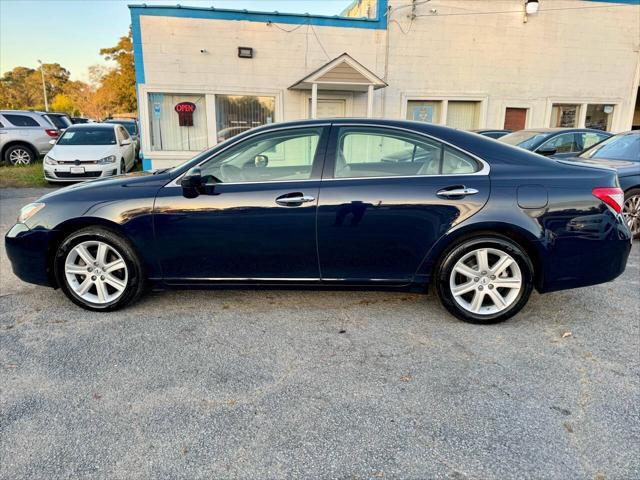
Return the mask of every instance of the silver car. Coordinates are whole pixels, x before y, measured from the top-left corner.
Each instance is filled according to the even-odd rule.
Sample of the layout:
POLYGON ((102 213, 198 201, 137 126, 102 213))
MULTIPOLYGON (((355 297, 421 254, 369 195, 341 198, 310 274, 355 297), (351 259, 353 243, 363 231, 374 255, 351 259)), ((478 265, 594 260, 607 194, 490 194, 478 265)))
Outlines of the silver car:
POLYGON ((32 163, 39 157, 47 153, 52 147, 50 140, 58 138, 60 131, 44 116, 45 112, 14 110, 0 110, 0 160, 12 165, 26 165, 32 163))

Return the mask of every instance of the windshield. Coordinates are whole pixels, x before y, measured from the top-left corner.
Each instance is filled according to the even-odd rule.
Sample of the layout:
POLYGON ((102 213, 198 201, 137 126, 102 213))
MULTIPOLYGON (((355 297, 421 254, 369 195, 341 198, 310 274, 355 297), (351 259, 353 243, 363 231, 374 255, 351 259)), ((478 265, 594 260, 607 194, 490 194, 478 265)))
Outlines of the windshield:
POLYGON ((111 145, 116 144, 116 140, 113 128, 82 128, 68 129, 57 142, 57 145, 111 145))
POLYGON ((582 153, 579 157, 587 159, 599 159, 626 160, 640 162, 640 133, 628 133, 614 136, 613 136, 582 153))
POLYGON ((549 133, 532 131, 526 131, 522 131, 514 132, 499 138, 499 141, 526 149, 532 149, 540 142, 549 136, 549 133))

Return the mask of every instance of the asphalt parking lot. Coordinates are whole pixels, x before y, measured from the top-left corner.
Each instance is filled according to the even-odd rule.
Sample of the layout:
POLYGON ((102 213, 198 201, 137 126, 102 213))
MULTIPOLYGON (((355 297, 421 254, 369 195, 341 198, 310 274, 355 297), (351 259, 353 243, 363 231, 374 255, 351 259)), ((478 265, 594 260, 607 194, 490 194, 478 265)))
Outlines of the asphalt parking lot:
MULTIPOLYGON (((626 273, 613 283, 541 296, 535 293, 523 313, 505 323, 491 326, 467 325, 448 315, 433 296, 403 293, 336 291, 200 291, 152 293, 124 311, 107 314, 89 313, 70 303, 60 291, 24 284, 12 275, 2 244, 0 255, 0 478, 302 478, 599 479, 640 478, 640 245, 636 241, 626 273)), ((0 190, 0 229, 3 235, 13 223, 19 207, 35 199, 42 192, 31 190, 0 190)))

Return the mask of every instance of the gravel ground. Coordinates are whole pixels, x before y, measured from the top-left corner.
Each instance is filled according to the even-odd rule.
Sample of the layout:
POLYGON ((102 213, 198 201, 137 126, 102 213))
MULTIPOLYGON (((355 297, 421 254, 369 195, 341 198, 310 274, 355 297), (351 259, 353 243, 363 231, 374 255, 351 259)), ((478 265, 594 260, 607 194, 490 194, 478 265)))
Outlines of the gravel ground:
MULTIPOLYGON (((61 292, 25 284, 13 276, 2 245, 0 255, 0 478, 70 478, 303 478, 600 479, 640 479, 640 299, 640 245, 636 242, 626 273, 614 283, 545 295, 534 294, 523 312, 503 325, 471 326, 449 316, 431 295, 377 292, 251 291, 201 291, 152 293, 125 311, 106 314, 87 313, 66 300, 61 292)), ((42 193, 34 190, 2 190, 0 225, 3 235, 13 222, 18 209, 42 193)))

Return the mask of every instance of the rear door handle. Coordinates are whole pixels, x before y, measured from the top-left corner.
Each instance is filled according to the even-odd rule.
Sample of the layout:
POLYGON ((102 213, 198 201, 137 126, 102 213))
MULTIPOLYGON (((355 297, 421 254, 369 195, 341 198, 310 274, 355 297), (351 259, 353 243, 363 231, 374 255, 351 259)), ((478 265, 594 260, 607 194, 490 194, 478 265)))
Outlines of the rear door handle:
POLYGON ((447 188, 439 190, 436 194, 437 196, 446 198, 461 197, 478 194, 480 192, 476 189, 462 186, 461 187, 447 188))
POLYGON ((276 198, 276 203, 280 205, 287 206, 297 206, 306 203, 315 201, 315 197, 308 195, 304 195, 301 193, 293 193, 291 194, 286 194, 276 198))

